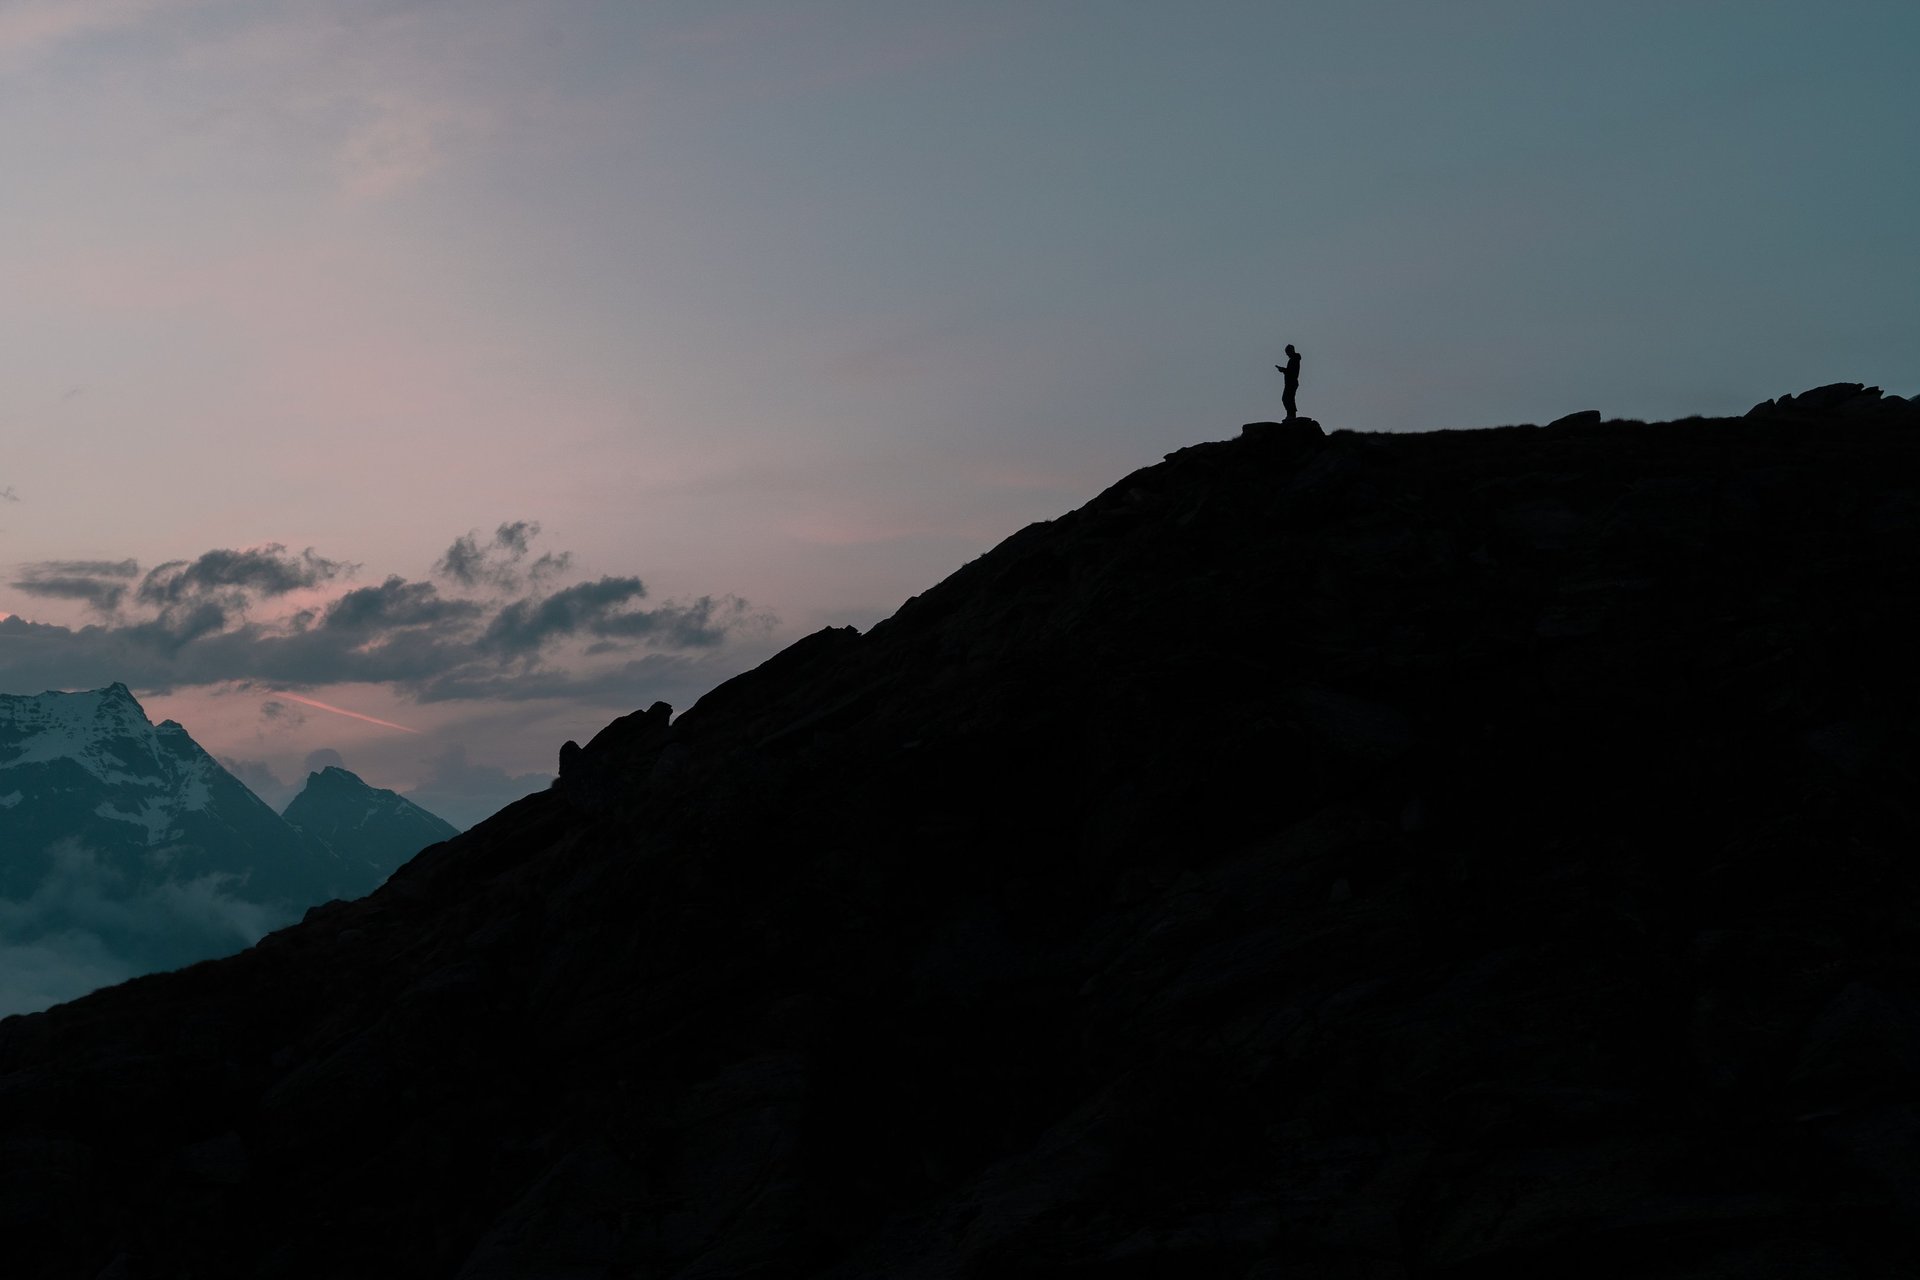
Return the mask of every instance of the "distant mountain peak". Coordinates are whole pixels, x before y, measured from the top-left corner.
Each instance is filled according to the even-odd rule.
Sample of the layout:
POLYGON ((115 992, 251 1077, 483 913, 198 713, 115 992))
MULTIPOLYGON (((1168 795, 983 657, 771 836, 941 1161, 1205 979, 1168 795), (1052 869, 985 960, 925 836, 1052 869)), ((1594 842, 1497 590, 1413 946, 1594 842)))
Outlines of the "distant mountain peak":
POLYGON ((317 840, 349 865, 362 865, 382 877, 422 848, 458 834, 454 826, 389 789, 374 787, 345 767, 330 765, 309 774, 302 789, 281 813, 291 826, 317 840))
POLYGON ((0 695, 0 770, 68 761, 101 783, 112 787, 127 784, 162 786, 173 782, 175 752, 166 749, 159 732, 126 686, 117 682, 102 689, 76 692, 50 691, 34 695, 0 695))
MULTIPOLYGON (((413 853, 452 834, 452 829, 391 793, 369 787, 344 769, 311 780, 337 811, 354 814, 350 830, 311 834, 276 813, 202 748, 176 720, 153 724, 126 684, 116 682, 95 690, 0 696, 0 947, 26 945, 47 956, 73 944, 108 959, 80 966, 85 973, 130 976, 222 954, 316 903, 368 893, 413 853), (95 881, 113 888, 99 901, 95 881)), ((61 986, 47 992, 52 999, 85 991, 61 986)))

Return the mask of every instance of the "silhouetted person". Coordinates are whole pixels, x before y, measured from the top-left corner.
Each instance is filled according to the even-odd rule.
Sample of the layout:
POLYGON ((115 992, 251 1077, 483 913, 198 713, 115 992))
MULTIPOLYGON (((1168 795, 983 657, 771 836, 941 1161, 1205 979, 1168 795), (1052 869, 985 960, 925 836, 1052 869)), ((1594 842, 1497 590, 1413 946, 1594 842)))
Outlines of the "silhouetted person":
POLYGON ((1301 356, 1290 343, 1285 347, 1288 359, 1284 366, 1278 365, 1274 366, 1284 375, 1283 401, 1287 421, 1297 417, 1296 400, 1300 376, 1301 356))

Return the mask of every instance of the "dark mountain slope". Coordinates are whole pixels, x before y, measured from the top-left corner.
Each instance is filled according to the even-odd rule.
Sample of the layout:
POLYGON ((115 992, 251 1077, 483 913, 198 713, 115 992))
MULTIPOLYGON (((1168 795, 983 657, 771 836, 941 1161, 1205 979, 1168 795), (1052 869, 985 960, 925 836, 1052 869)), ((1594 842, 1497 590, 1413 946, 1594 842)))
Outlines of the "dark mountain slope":
POLYGON ((1920 1251, 1920 944, 1914 624, 1920 601, 1920 417, 1907 405, 1827 391, 1736 421, 1586 424, 1381 438, 1274 428, 1178 452, 1061 519, 1022 531, 870 632, 823 631, 714 692, 671 726, 658 706, 564 751, 557 787, 418 857, 368 900, 324 908, 244 954, 0 1025, 0 1210, 12 1275, 882 1276, 1901 1276, 1920 1251))

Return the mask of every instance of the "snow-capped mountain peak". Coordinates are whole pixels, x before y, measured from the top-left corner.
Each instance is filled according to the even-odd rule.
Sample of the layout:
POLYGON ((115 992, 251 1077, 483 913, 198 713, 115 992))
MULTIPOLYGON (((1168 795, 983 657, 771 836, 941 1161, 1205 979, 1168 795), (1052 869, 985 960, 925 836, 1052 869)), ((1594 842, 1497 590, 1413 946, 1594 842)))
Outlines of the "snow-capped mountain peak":
POLYGON ((313 832, 282 818, 215 760, 175 721, 153 724, 125 684, 95 690, 0 696, 0 946, 23 945, 46 951, 78 938, 87 955, 115 957, 85 971, 139 973, 223 953, 327 900, 365 895, 417 850, 454 834, 452 828, 388 791, 371 788, 343 770, 321 790, 348 797, 357 821, 348 828, 325 817, 330 805, 306 805, 313 832))
POLYGON ((0 696, 0 771, 63 761, 77 766, 99 782, 111 787, 170 788, 177 770, 175 753, 166 748, 157 729, 125 685, 117 682, 103 689, 78 692, 49 692, 28 696, 0 696))

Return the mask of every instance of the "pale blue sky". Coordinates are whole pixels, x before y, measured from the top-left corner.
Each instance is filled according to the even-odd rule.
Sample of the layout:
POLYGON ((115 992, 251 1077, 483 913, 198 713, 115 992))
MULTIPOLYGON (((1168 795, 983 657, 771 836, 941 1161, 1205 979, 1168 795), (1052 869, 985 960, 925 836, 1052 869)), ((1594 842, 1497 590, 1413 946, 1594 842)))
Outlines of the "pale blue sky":
POLYGON ((717 678, 824 622, 868 624, 1022 524, 1071 508, 1132 467, 1277 411, 1280 347, 1304 350, 1303 409, 1333 427, 1396 431, 1545 420, 1576 408, 1649 418, 1744 411, 1754 400, 1843 378, 1920 392, 1920 244, 1909 225, 1920 200, 1920 7, 1909 3, 1144 3, 736 3, 459 0, 10 0, 0 13, 0 490, 0 614, 98 630, 86 644, 0 647, 0 691, 96 683, 117 660, 173 690, 147 700, 221 752, 291 775, 321 746, 384 786, 417 784, 449 742, 513 774, 546 767, 558 742, 658 696, 683 705, 717 678), (485 660, 543 698, 423 697, 419 679, 284 687, 425 731, 406 736, 326 713, 263 715, 272 682, 244 653, 293 609, 396 575, 423 582, 456 534, 537 519, 543 549, 573 552, 571 576, 515 588, 532 602, 578 579, 639 575, 649 607, 711 595, 749 601, 720 646, 612 652, 584 625, 536 657, 485 660), (249 598, 247 632, 194 659, 125 649, 152 612, 89 613, 76 598, 17 588, 44 561, 167 561, 274 543, 362 566, 299 597, 249 598))

